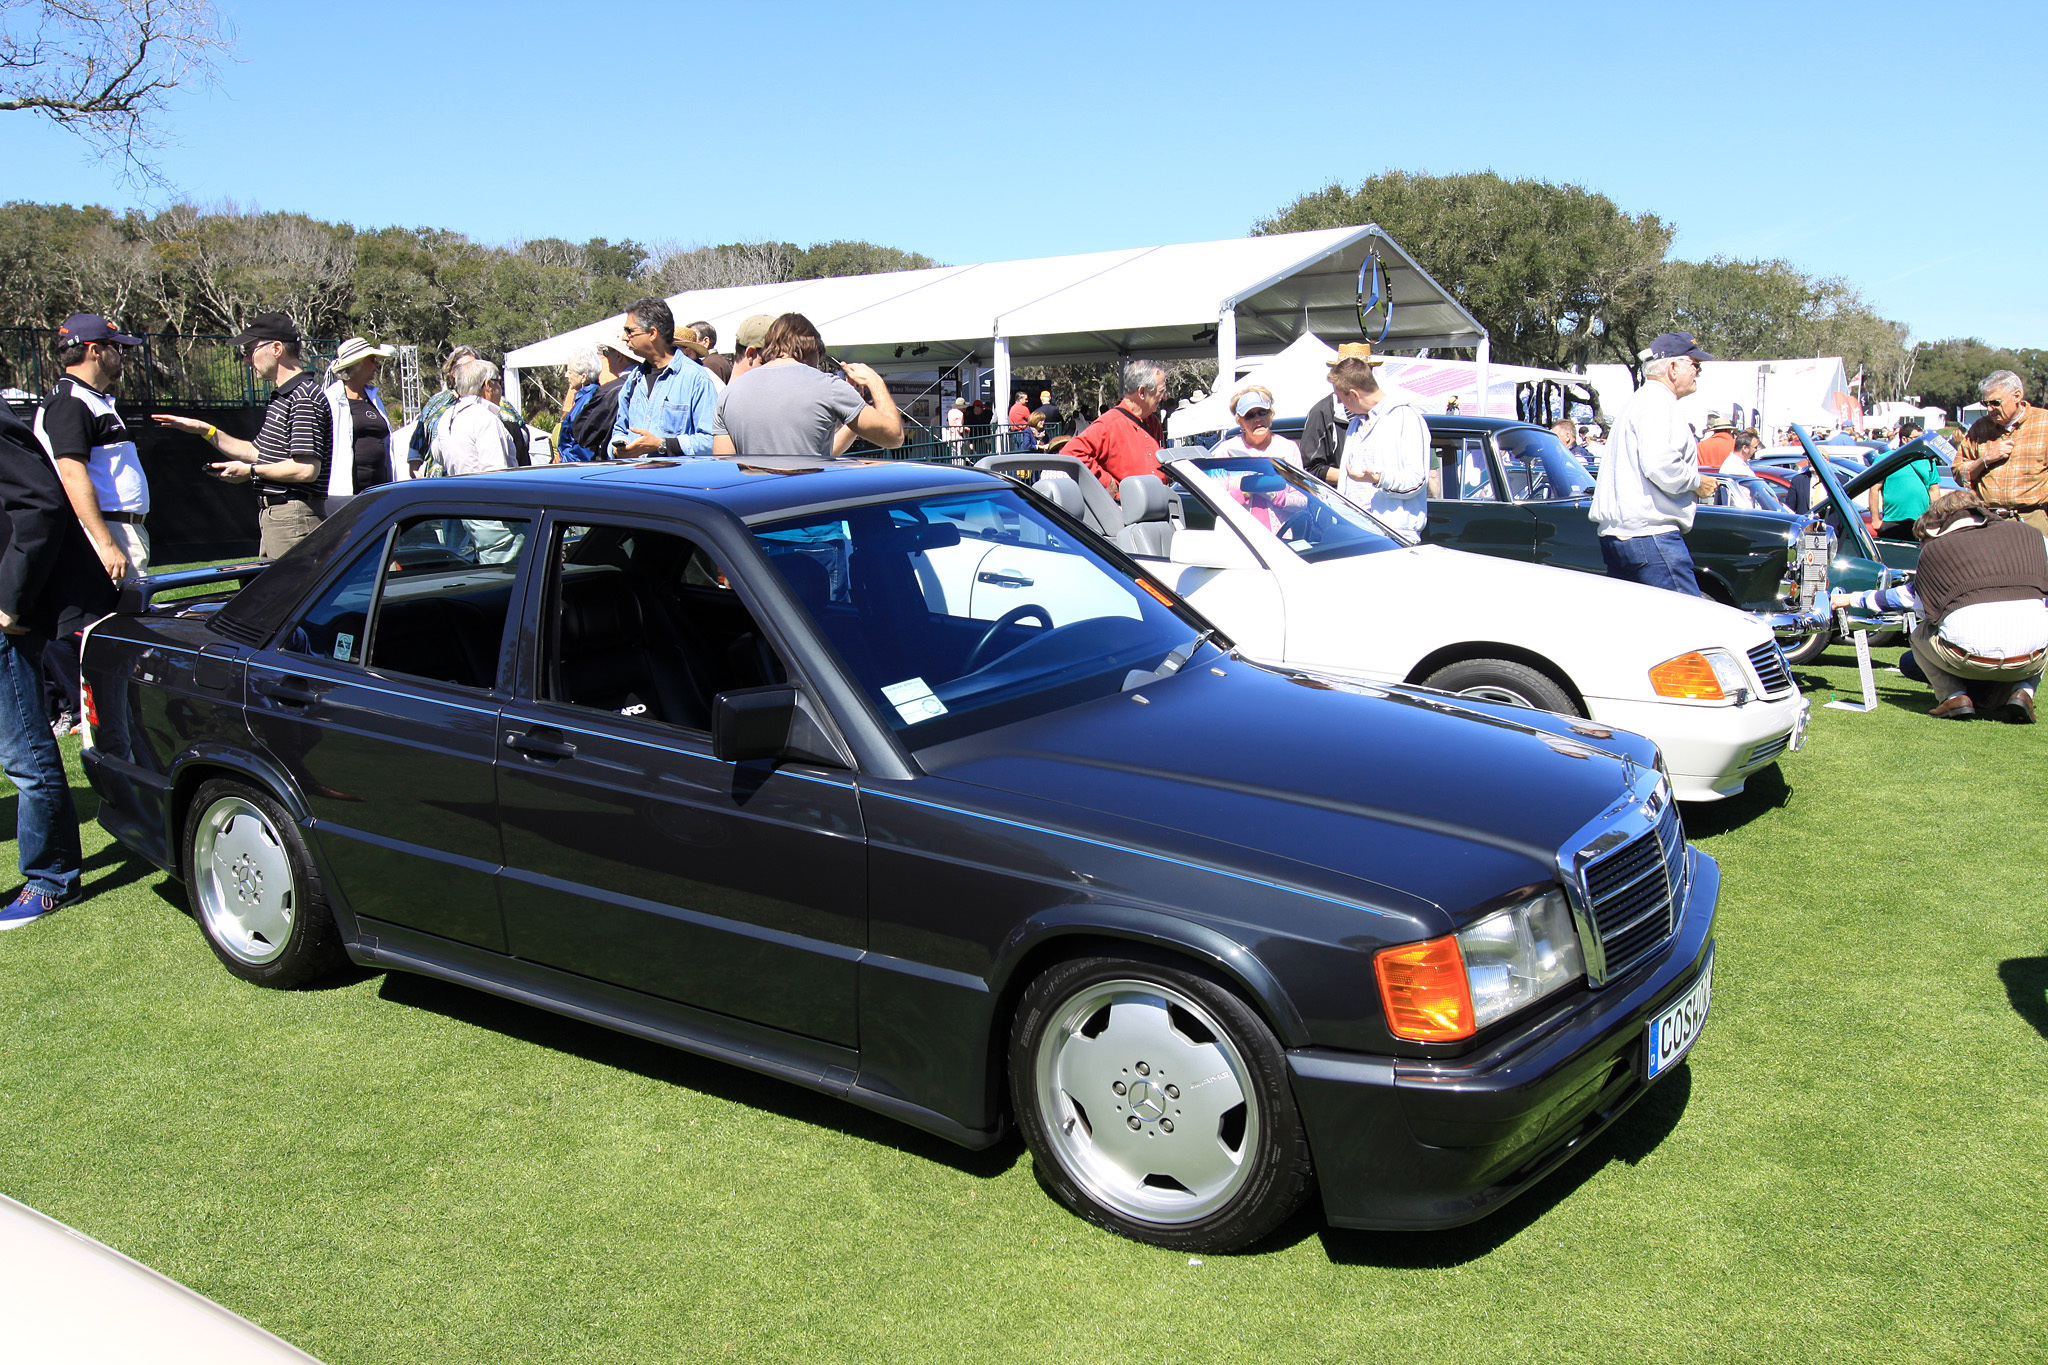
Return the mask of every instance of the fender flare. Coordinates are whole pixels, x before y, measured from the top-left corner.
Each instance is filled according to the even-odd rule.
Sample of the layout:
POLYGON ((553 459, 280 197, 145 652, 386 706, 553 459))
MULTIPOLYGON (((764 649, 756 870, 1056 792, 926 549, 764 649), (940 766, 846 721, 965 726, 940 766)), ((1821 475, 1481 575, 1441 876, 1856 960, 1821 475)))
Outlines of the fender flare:
POLYGON ((1219 930, 1166 911, 1117 903, 1084 903, 1053 907, 1036 913, 1013 929, 998 949, 988 983, 991 994, 1006 1010, 1027 983, 1019 978, 1019 969, 1055 950, 1061 940, 1110 939, 1140 944, 1185 956, 1220 973, 1236 984, 1269 1021, 1285 1047, 1309 1046, 1308 1030, 1293 1002, 1269 968, 1247 946, 1219 930))
MULTIPOLYGON (((188 776, 196 768, 225 771, 260 785, 284 806, 294 821, 303 827, 313 818, 303 796, 282 768, 264 757, 247 750, 220 743, 198 743, 181 752, 169 767, 170 798, 165 805, 167 848, 171 850, 182 875, 184 818, 187 808, 188 776)), ((196 789, 197 781, 188 784, 196 789)))

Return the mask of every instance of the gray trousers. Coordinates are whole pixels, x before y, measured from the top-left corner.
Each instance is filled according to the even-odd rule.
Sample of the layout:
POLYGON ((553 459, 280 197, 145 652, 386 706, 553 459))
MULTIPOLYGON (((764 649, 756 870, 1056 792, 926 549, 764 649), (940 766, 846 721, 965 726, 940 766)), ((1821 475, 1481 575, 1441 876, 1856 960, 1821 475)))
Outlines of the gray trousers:
POLYGON ((1923 621, 1910 635, 1912 651, 1938 700, 1945 700, 1963 691, 1967 681, 1998 681, 2030 689, 2037 687, 2043 671, 2043 658, 2038 654, 2017 664, 1993 666, 1973 662, 1931 630, 1923 621))

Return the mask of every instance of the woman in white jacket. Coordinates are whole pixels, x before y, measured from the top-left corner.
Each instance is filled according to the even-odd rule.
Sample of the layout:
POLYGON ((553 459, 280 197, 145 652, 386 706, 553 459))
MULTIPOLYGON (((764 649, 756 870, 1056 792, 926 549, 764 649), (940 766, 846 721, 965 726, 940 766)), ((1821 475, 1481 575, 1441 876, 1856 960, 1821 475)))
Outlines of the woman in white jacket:
POLYGON ((343 342, 329 370, 330 382, 324 391, 332 414, 332 443, 327 493, 330 512, 347 498, 377 485, 410 477, 402 452, 404 447, 391 439, 392 425, 376 388, 382 360, 393 354, 392 347, 374 345, 359 336, 343 342))

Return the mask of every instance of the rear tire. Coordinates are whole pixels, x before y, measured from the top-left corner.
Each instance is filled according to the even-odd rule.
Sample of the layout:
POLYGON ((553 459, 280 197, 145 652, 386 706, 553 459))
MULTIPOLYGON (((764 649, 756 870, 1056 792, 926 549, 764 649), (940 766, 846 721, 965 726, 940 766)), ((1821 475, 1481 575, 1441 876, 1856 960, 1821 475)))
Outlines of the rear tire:
POLYGON ((323 889, 298 827, 278 802, 266 792, 233 779, 215 779, 202 784, 190 807, 184 838, 186 884, 201 931, 226 969, 246 982, 285 990, 309 983, 338 970, 347 959, 323 889))
POLYGON ((1553 678, 1527 665, 1503 659, 1471 659, 1448 665, 1423 680, 1425 685, 1475 700, 1549 711, 1579 718, 1584 713, 1565 690, 1553 678))
POLYGON ((1088 957, 1057 964, 1032 983, 1020 1004, 1012 1032, 1008 1067, 1015 1111, 1044 1188, 1081 1218, 1134 1240, 1182 1251, 1224 1252, 1252 1243, 1276 1230, 1301 1203, 1312 1186, 1312 1160, 1279 1042, 1257 1013, 1233 991, 1187 967, 1121 958, 1088 957))

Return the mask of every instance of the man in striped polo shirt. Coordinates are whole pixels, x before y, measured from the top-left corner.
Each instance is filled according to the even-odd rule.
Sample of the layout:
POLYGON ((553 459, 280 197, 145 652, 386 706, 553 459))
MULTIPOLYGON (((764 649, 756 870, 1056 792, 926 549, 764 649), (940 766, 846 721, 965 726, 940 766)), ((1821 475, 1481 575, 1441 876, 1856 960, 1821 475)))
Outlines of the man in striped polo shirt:
POLYGON ((264 559, 276 559, 313 532, 325 516, 325 493, 332 440, 331 411, 316 377, 302 366, 300 332, 287 314, 271 312, 257 314, 244 332, 231 340, 258 377, 275 385, 254 443, 221 432, 216 426, 185 417, 156 413, 158 423, 201 436, 229 458, 210 466, 214 475, 228 482, 254 481, 258 493, 261 554, 264 559))

